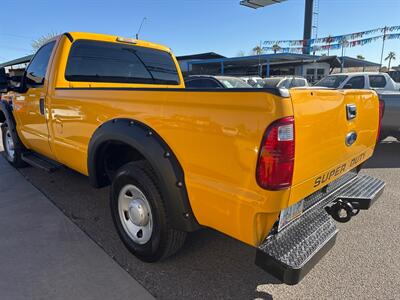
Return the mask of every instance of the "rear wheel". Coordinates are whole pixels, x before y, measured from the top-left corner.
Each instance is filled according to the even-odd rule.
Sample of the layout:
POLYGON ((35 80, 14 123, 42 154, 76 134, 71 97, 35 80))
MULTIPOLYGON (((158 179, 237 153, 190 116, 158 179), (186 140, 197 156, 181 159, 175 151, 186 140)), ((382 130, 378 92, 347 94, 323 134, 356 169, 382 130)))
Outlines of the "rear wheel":
POLYGON ((184 242, 187 233, 173 229, 170 225, 165 207, 163 196, 160 191, 157 180, 150 167, 146 162, 132 162, 123 166, 116 173, 112 185, 110 199, 111 209, 114 223, 121 238, 128 250, 140 259, 144 261, 151 262, 161 260, 173 254, 180 249, 184 242))
POLYGON ((22 153, 21 148, 17 146, 18 144, 18 140, 16 135, 11 129, 7 123, 3 123, 1 127, 2 131, 2 138, 5 158, 15 167, 19 168, 27 166, 27 165, 22 159, 22 153))

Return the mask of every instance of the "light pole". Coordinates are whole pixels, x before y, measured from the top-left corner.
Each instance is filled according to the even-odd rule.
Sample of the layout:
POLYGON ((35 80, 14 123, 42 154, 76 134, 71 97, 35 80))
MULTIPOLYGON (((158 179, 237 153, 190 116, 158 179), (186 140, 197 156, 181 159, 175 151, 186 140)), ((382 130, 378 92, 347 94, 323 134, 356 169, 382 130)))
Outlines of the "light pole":
POLYGON ((341 72, 340 70, 341 74, 343 72, 344 64, 344 48, 348 45, 348 41, 346 39, 342 39, 340 43, 342 48, 341 59, 341 72))
POLYGON ((387 28, 385 25, 384 29, 383 38, 382 46, 381 55, 380 64, 379 71, 381 71, 382 67, 383 58, 384 50, 386 35, 387 28))

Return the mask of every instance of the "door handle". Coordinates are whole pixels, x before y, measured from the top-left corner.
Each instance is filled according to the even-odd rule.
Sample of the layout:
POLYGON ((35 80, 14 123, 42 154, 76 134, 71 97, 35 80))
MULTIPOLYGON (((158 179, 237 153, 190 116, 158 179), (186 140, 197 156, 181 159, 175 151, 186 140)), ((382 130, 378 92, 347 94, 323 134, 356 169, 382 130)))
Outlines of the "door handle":
POLYGON ((40 114, 44 115, 45 114, 44 99, 45 101, 44 97, 41 97, 39 100, 39 106, 40 114))

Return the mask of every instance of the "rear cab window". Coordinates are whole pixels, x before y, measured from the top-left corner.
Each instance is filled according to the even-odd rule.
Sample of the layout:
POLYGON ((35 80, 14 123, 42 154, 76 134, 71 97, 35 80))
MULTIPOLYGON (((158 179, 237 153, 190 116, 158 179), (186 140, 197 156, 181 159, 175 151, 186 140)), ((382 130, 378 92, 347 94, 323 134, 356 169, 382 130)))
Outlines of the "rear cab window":
POLYGON ((84 82, 107 83, 131 84, 154 85, 172 85, 176 86, 180 84, 180 80, 177 68, 171 55, 166 51, 128 44, 88 40, 77 40, 72 45, 70 50, 65 72, 65 79, 70 82, 84 82))

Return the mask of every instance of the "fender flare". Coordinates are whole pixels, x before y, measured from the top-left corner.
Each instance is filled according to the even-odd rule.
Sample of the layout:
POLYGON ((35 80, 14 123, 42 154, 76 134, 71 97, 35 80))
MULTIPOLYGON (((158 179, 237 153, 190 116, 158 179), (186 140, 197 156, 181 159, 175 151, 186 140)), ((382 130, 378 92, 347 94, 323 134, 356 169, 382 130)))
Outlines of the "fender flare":
POLYGON ((10 103, 4 100, 1 100, 0 103, 0 110, 3 114, 4 116, 5 117, 0 120, 2 122, 6 121, 8 123, 12 130, 14 130, 16 126, 15 120, 13 115, 12 112, 12 107, 10 103))
POLYGON ((0 114, 0 122, 2 122, 6 121, 11 130, 11 132, 14 136, 16 143, 15 147, 16 147, 21 150, 25 150, 25 148, 20 139, 17 132, 16 127, 16 122, 13 114, 13 110, 12 103, 9 102, 1 99, 0 104, 0 112, 2 112, 4 116, 4 119, 0 114))
POLYGON ((99 188, 108 185, 108 180, 101 165, 97 161, 102 154, 101 150, 106 143, 111 141, 125 143, 138 151, 150 164, 155 172, 160 184, 160 188, 164 198, 167 212, 171 222, 171 226, 176 229, 189 232, 200 228, 191 208, 184 179, 184 171, 175 155, 165 141, 152 129, 146 125, 135 120, 122 118, 108 121, 98 127, 90 140, 88 150, 88 166, 89 180, 92 186, 99 188))

